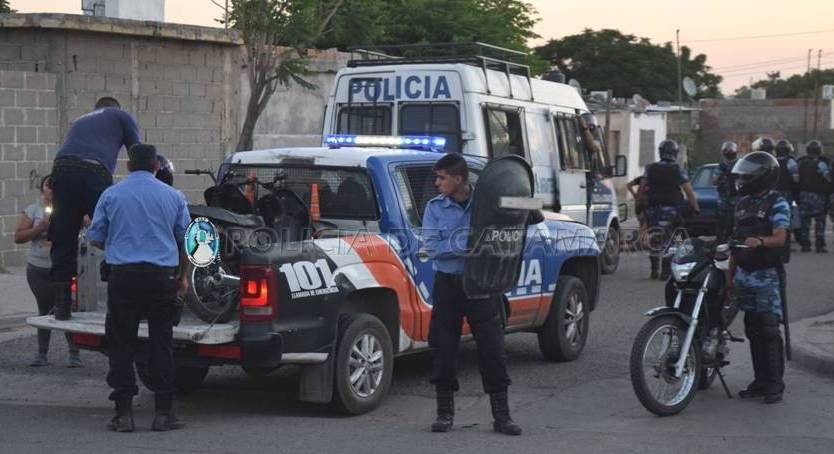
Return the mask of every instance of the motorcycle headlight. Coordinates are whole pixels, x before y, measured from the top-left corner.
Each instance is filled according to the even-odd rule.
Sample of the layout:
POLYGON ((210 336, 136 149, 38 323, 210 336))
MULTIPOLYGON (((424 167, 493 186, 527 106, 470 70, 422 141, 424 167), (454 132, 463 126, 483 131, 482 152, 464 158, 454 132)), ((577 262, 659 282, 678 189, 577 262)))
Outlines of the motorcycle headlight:
POLYGON ((697 262, 690 262, 688 263, 684 263, 678 264, 672 262, 671 269, 673 276, 676 281, 682 281, 687 279, 690 273, 694 268, 697 262))

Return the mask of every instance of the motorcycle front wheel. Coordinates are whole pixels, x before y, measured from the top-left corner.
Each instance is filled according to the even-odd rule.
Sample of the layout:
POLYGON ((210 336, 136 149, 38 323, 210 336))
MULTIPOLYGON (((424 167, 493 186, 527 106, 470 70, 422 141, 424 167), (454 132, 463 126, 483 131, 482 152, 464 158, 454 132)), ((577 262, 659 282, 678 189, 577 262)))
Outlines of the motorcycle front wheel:
POLYGON ((687 353, 683 371, 680 377, 675 377, 675 365, 681 354, 681 349, 687 328, 686 322, 675 316, 670 315, 651 319, 642 327, 634 341, 630 361, 630 370, 633 389, 642 405, 651 412, 659 416, 670 416, 682 411, 695 395, 702 371, 698 343, 694 339, 687 353))

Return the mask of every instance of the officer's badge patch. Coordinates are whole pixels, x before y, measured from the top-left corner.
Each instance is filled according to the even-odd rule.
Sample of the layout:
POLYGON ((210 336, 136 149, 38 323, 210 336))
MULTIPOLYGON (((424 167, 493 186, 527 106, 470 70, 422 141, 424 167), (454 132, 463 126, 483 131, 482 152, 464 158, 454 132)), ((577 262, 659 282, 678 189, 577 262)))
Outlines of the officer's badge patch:
POLYGON ((195 219, 191 222, 186 230, 184 242, 187 257, 192 264, 197 267, 206 267, 210 265, 218 258, 220 250, 219 237, 216 227, 206 218, 200 217, 195 219))

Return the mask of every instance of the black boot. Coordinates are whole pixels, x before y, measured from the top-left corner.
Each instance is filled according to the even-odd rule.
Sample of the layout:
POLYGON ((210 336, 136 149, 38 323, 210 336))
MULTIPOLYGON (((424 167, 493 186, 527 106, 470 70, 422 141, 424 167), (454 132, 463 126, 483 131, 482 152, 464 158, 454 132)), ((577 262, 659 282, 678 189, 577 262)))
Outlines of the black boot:
POLYGON ((437 419, 431 424, 431 432, 447 432, 451 430, 453 425, 454 409, 454 391, 437 390, 436 394, 437 408, 437 419))
POLYGON ((747 312, 744 317, 745 333, 748 339, 754 373, 754 381, 748 385, 747 389, 741 390, 738 394, 740 398, 744 399, 762 397, 766 374, 765 368, 766 360, 763 355, 763 348, 760 333, 760 314, 752 312, 747 312))
POLYGON ((651 267, 650 275, 650 279, 653 280, 657 279, 659 274, 659 257, 649 256, 651 267))
POLYGON ((71 284, 68 282, 53 282, 52 284, 54 292, 54 302, 53 313, 56 320, 69 320, 71 317, 71 284))
POLYGON ((183 428, 185 424, 176 416, 172 410, 173 402, 171 397, 165 397, 155 396, 155 416, 152 425, 152 430, 157 431, 166 431, 175 430, 183 428))
POLYGON ((490 399, 491 407, 494 420, 493 427, 496 432, 502 433, 508 435, 522 435, 522 428, 515 423, 510 416, 508 404, 508 394, 506 390, 500 392, 490 393, 490 399))
POLYGON ((116 415, 107 423, 107 428, 113 431, 120 432, 134 432, 134 424, 132 412, 132 399, 125 399, 123 400, 116 400, 115 403, 116 415))

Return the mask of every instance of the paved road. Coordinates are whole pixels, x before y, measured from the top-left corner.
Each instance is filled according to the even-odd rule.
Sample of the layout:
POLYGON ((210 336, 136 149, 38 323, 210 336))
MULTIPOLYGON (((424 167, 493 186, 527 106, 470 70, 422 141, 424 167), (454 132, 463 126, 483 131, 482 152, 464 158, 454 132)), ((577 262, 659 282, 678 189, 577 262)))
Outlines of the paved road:
MULTIPOLYGON (((370 414, 357 417, 338 416, 325 407, 297 402, 297 371, 289 368, 267 377, 250 378, 235 367, 213 369, 204 389, 184 399, 179 406, 189 425, 186 430, 161 434, 148 431, 152 414, 152 395, 143 390, 137 400, 137 434, 116 434, 105 431, 102 424, 112 414, 104 378, 106 367, 103 357, 86 352, 84 369, 64 369, 64 347, 57 335, 53 342, 52 366, 34 370, 25 365, 34 346, 34 336, 0 343, 0 451, 18 453, 56 451, 71 453, 112 452, 117 446, 121 452, 299 452, 484 452, 637 453, 666 452, 832 452, 834 448, 834 377, 821 377, 790 366, 786 377, 788 388, 784 404, 769 406, 754 402, 726 399, 719 387, 700 393, 683 415, 660 419, 646 412, 635 398, 628 377, 628 357, 633 337, 643 320, 642 312, 661 303, 662 283, 646 280, 648 260, 638 255, 627 255, 616 275, 604 277, 600 308, 592 314, 590 338, 582 358, 569 364, 543 363, 533 334, 514 334, 507 338, 512 378, 511 402, 515 419, 525 428, 524 436, 512 438, 491 433, 488 399, 482 395, 473 344, 462 349, 462 385, 455 431, 449 434, 429 434, 426 429, 433 416, 433 395, 427 383, 430 362, 427 354, 397 359, 393 389, 381 407, 370 414)), ((832 311, 830 270, 834 269, 834 255, 796 254, 789 268, 791 311, 797 319, 832 311)), ((732 390, 743 388, 752 377, 746 345, 736 345, 726 374, 732 390)))

